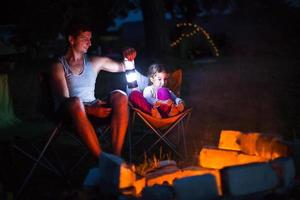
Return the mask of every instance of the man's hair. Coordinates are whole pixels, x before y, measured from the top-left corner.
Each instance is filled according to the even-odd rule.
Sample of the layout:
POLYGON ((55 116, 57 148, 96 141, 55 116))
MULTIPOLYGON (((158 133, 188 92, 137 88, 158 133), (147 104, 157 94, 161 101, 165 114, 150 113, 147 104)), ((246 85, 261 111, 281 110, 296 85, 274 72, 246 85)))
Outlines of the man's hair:
POLYGON ((77 37, 80 33, 81 32, 89 31, 92 32, 92 28, 89 24, 85 23, 81 23, 75 22, 77 23, 72 22, 74 23, 70 23, 70 24, 66 30, 65 35, 67 39, 69 35, 70 36, 77 37))

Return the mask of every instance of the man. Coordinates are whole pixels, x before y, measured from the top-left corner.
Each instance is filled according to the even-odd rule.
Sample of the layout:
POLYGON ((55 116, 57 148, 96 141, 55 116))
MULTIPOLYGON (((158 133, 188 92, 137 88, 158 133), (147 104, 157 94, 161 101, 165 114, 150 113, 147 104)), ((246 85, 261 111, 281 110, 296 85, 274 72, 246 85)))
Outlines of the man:
MULTIPOLYGON (((113 153, 120 157, 128 123, 128 101, 126 93, 120 90, 116 90, 111 92, 107 102, 105 102, 95 99, 94 92, 97 75, 102 70, 110 72, 121 72, 125 70, 124 64, 116 62, 109 58, 105 57, 88 57, 86 54, 91 44, 92 33, 90 28, 84 25, 76 24, 71 26, 67 34, 69 47, 65 55, 60 58, 52 67, 51 72, 51 84, 55 98, 58 111, 63 111, 68 119, 70 118, 77 132, 83 140, 93 155, 98 157, 101 153, 101 148, 95 131, 88 116, 105 120, 110 117, 113 153), (109 103, 109 107, 107 107, 106 103, 109 103)), ((137 52, 133 49, 128 49, 123 52, 125 59, 134 60, 137 52)))

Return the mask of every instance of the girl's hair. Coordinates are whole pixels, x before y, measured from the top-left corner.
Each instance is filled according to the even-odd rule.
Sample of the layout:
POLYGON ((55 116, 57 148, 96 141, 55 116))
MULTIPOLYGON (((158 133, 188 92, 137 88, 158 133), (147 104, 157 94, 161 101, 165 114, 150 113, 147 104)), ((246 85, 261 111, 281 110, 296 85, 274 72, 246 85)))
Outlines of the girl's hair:
POLYGON ((168 70, 166 66, 162 64, 154 64, 150 65, 150 66, 148 70, 148 75, 149 79, 150 77, 154 77, 157 73, 165 72, 168 73, 168 70))

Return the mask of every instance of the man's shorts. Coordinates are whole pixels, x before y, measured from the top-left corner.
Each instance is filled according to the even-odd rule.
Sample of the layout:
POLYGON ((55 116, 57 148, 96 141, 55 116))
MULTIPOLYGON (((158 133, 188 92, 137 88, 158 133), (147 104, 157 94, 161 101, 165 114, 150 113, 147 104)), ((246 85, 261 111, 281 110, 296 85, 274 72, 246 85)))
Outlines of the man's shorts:
MULTIPOLYGON (((66 111, 66 107, 65 105, 67 101, 67 100, 61 103, 61 104, 55 113, 55 118, 58 120, 63 119, 63 121, 67 123, 71 123, 72 122, 70 114, 66 111)), ((82 103, 86 106, 92 106, 98 102, 100 100, 106 102, 105 107, 111 107, 110 99, 112 94, 116 93, 114 92, 119 92, 125 95, 127 95, 124 91, 120 90, 113 90, 107 95, 103 98, 99 99, 95 99, 94 101, 90 102, 84 102, 82 103)), ((109 123, 111 119, 111 115, 105 118, 101 118, 89 115, 88 116, 89 120, 94 124, 100 125, 103 124, 107 124, 109 123)))

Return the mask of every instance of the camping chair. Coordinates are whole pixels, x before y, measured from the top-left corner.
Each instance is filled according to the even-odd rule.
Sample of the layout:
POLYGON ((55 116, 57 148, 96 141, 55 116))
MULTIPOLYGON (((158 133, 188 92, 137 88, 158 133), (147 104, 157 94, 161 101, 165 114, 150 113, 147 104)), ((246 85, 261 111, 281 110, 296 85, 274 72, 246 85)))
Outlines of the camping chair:
MULTIPOLYGON (((32 176, 36 168, 40 166, 48 170, 54 174, 65 179, 68 183, 70 182, 68 178, 72 173, 82 162, 88 154, 88 149, 84 148, 85 150, 82 154, 70 167, 66 167, 59 156, 59 152, 54 149, 53 148, 56 159, 55 158, 56 163, 55 164, 47 158, 46 153, 51 145, 55 145, 53 143, 56 138, 61 135, 64 134, 68 135, 72 140, 81 146, 86 147, 74 132, 70 123, 68 123, 61 119, 57 120, 54 113, 54 103, 51 91, 50 82, 48 73, 39 73, 39 79, 41 96, 39 108, 42 113, 46 118, 54 123, 54 127, 50 133, 45 137, 45 143, 40 150, 40 148, 33 144, 32 145, 37 152, 37 157, 30 152, 25 150, 19 146, 15 144, 13 146, 17 151, 34 162, 29 172, 21 185, 18 190, 16 194, 16 198, 19 198, 25 187, 32 176)), ((107 134, 110 128, 108 125, 97 126, 93 124, 95 126, 98 137, 101 137, 101 139, 105 140, 108 134, 107 134)))
MULTIPOLYGON (((128 132, 130 144, 129 143, 130 151, 130 160, 132 160, 134 148, 144 140, 147 135, 153 134, 157 136, 155 141, 147 147, 146 153, 148 153, 157 145, 161 142, 170 148, 175 154, 181 158, 186 158, 187 150, 186 145, 185 134, 186 122, 188 122, 192 112, 192 108, 187 108, 182 112, 172 117, 157 119, 135 107, 129 102, 129 106, 131 110, 130 123, 128 132), (133 142, 133 133, 135 129, 135 121, 138 117, 144 123, 149 131, 139 136, 137 140, 133 142), (177 127, 177 143, 182 142, 184 153, 181 153, 176 145, 169 139, 172 133, 176 132, 174 127, 177 127)), ((179 69, 171 74, 168 87, 178 96, 180 95, 180 92, 182 80, 182 71, 183 70, 179 69)), ((142 91, 146 85, 140 86, 141 78, 143 83, 147 79, 148 81, 148 78, 141 76, 143 75, 138 74, 138 79, 139 89, 142 91)), ((136 132, 135 136, 139 134, 136 132)))

